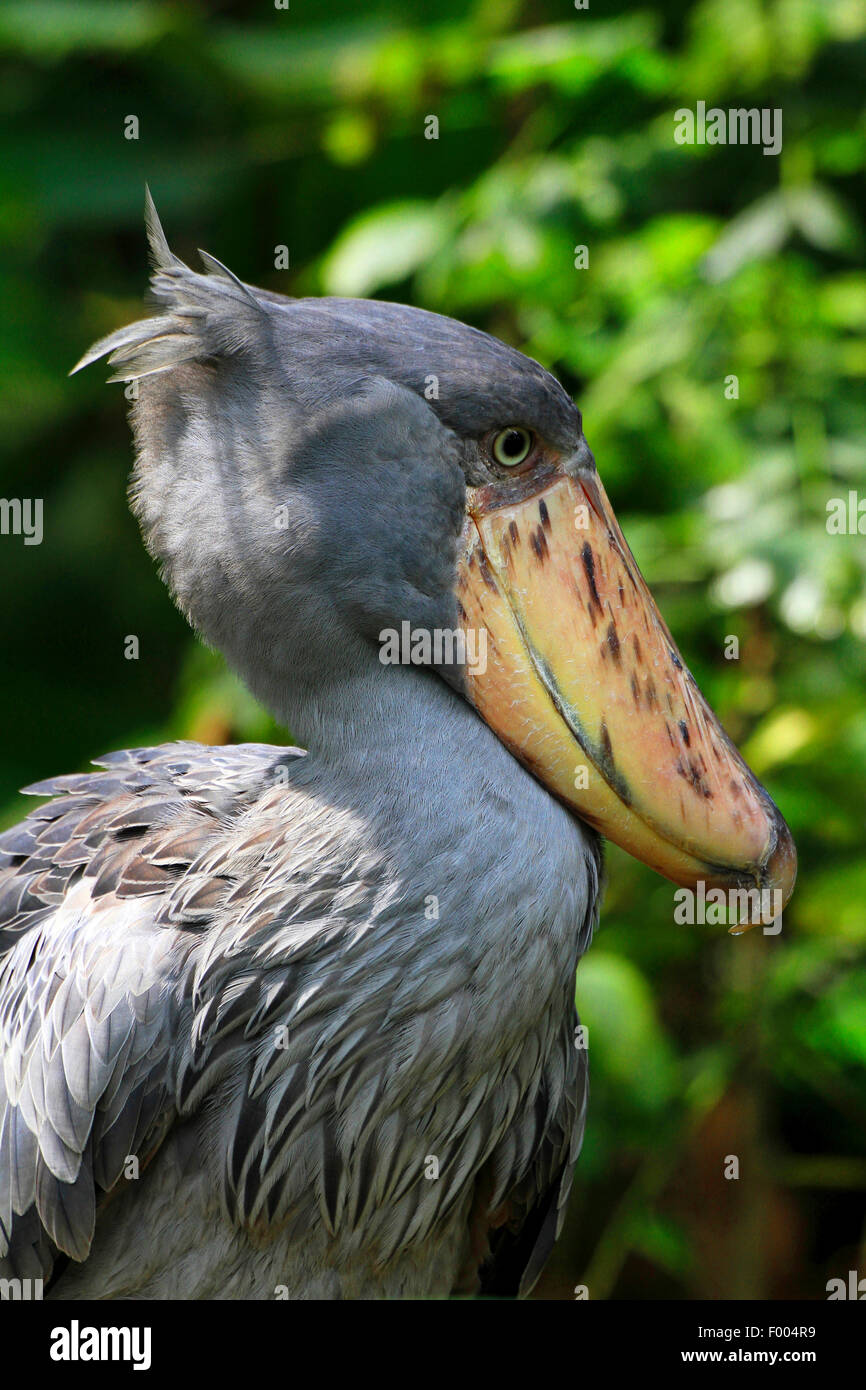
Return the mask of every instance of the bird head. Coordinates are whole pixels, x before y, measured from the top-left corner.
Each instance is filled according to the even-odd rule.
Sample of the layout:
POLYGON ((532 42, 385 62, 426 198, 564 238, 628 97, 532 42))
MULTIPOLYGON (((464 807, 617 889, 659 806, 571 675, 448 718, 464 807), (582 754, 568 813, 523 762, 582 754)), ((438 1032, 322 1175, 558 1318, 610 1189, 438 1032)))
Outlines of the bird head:
POLYGON ((638 569, 614 515, 583 432, 581 413, 558 382, 536 362, 486 334, 446 317, 399 304, 339 299, 292 299, 249 287, 204 252, 205 274, 195 273, 171 252, 150 202, 147 217, 154 266, 152 290, 160 311, 97 342, 77 367, 108 354, 116 380, 137 382, 133 419, 138 455, 131 496, 144 536, 181 608, 207 641, 223 650, 259 697, 299 731, 287 690, 325 690, 390 671, 384 647, 395 640, 398 665, 422 662, 470 703, 508 749, 555 796, 591 826, 679 885, 773 890, 787 903, 796 875, 796 854, 787 825, 704 701, 638 569))

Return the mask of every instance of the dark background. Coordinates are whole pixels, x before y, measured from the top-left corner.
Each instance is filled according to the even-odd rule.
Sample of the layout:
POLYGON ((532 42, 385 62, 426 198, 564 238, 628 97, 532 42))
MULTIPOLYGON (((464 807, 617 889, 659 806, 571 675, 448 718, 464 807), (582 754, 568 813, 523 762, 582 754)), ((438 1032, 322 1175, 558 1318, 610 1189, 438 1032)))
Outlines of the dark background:
POLYGON ((292 0, 288 12, 264 4, 26 2, 0 8, 0 280, 4 325, 0 355, 0 494, 45 499, 44 544, 0 536, 1 805, 5 822, 22 814, 17 787, 113 748, 181 736, 211 741, 287 738, 188 633, 144 552, 124 500, 130 452, 122 387, 105 388, 101 366, 68 381, 66 371, 93 339, 140 315, 144 285, 143 184, 150 183, 173 247, 188 260, 202 244, 247 280, 293 294, 328 292, 397 298, 459 316, 513 342, 555 370, 582 406, 588 437, 625 532, 700 685, 791 823, 800 852, 800 882, 779 938, 674 925, 671 886, 613 850, 602 929, 578 976, 577 1000, 590 1032, 594 1095, 567 1228, 538 1294, 563 1299, 584 1282, 593 1298, 826 1297, 826 1280, 865 1270, 866 943, 866 536, 828 534, 827 500, 866 490, 866 277, 862 260, 866 190, 866 8, 861 0, 706 0, 643 7, 592 0, 588 12, 554 1, 385 4, 292 0), (677 146, 672 113, 697 104, 783 108, 784 150, 775 158, 752 146, 677 146), (141 660, 124 660, 123 638, 139 635, 141 660), (274 270, 274 246, 289 246, 290 270, 274 270), (723 1179, 728 1154, 740 1158, 740 1180, 723 1179), (574 269, 575 245, 589 246, 589 269, 574 269), (439 117, 439 140, 423 138, 428 115, 439 117), (139 140, 123 138, 129 114, 139 117, 139 140), (728 636, 739 637, 739 660, 724 659, 728 636), (739 377, 739 399, 724 395, 729 374, 739 377))

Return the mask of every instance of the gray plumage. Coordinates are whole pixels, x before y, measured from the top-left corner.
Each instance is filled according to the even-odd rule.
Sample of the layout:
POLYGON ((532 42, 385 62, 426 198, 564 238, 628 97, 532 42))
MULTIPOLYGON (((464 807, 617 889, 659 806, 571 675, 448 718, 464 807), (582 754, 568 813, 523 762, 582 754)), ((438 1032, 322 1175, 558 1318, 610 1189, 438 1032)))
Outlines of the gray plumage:
POLYGON ((488 480, 478 440, 491 426, 521 422, 588 466, 578 410, 538 364, 467 326, 405 306, 336 300, 292 301, 244 285, 210 256, 200 276, 172 256, 151 208, 149 218, 158 316, 111 334, 81 362, 109 354, 117 380, 139 379, 132 502, 146 540, 183 612, 309 750, 179 744, 107 755, 96 772, 54 779, 28 790, 51 798, 0 839, 0 1276, 54 1277, 53 1297, 274 1297, 440 1297, 459 1290, 528 1291, 559 1229, 583 1126, 587 1073, 574 1039, 573 978, 598 912, 600 841, 523 770, 464 700, 461 670, 382 666, 377 633, 404 620, 427 629, 457 627, 453 572, 467 486, 488 480))

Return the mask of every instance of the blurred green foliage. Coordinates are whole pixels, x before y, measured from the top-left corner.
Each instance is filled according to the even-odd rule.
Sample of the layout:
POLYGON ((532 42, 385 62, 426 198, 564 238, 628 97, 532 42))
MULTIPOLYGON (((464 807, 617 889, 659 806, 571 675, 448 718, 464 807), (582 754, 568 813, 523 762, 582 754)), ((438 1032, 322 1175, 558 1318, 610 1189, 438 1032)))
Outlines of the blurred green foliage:
POLYGON ((591 1115, 568 1226, 539 1294, 561 1298, 586 1281, 592 1297, 824 1296, 825 1280, 865 1266, 866 862, 866 538, 827 532, 827 501, 866 491, 865 0, 674 0, 651 9, 595 0, 582 12, 563 0, 420 0, 412 6, 292 0, 292 5, 24 0, 0 8, 0 289, 6 314, 0 357, 3 495, 45 498, 45 543, 0 542, 4 738, 0 782, 7 820, 21 813, 16 787, 113 747, 180 736, 211 740, 285 738, 175 614, 125 512, 124 477, 130 457, 121 392, 104 390, 97 370, 68 382, 65 372, 92 339, 138 315, 144 278, 142 189, 149 180, 174 247, 188 259, 202 243, 246 279, 286 292, 396 297, 464 318, 514 343, 555 370, 582 406, 588 437, 622 524, 700 685, 788 817, 801 853, 801 881, 779 938, 673 925, 671 886, 614 851, 601 933, 578 975, 577 999, 589 1031, 594 1076, 591 1115), (784 145, 777 158, 754 146, 675 145, 673 112, 697 103, 782 108, 784 145), (140 635, 141 661, 123 660, 124 634, 140 635), (290 247, 290 269, 273 270, 276 245, 290 247), (728 1154, 740 1157, 740 1181, 723 1179, 728 1154), (127 115, 139 117, 139 140, 123 138, 127 115), (424 138, 428 116, 439 118, 438 140, 424 138), (739 659, 724 657, 729 637, 739 638, 739 659))

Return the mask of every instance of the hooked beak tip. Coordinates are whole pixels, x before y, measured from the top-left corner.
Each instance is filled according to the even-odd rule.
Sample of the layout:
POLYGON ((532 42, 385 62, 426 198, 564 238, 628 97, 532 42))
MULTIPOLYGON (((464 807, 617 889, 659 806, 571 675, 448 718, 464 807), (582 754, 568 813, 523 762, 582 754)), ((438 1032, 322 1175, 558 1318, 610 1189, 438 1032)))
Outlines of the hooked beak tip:
POLYGON ((775 844, 764 868, 764 873, 767 885, 770 889, 780 891, 782 895, 782 905, 785 906, 791 897, 797 876, 797 855, 795 846, 788 826, 778 809, 773 805, 772 810, 775 832, 775 844))

